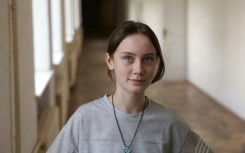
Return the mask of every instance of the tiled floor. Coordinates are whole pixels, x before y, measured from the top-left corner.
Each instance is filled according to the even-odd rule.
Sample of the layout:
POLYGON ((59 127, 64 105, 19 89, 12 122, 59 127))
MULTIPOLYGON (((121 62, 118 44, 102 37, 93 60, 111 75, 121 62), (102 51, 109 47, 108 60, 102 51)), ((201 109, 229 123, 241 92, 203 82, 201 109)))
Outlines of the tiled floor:
MULTIPOLYGON (((168 82, 162 81, 152 85, 148 91, 147 89, 147 95, 156 101, 173 108, 182 115, 182 116, 201 137, 211 146, 216 153, 245 153, 245 122, 238 118, 221 106, 215 101, 187 82, 168 82)), ((82 54, 79 61, 76 83, 72 90, 71 97, 70 114, 74 112, 78 106, 82 104, 102 96, 106 93, 111 93, 114 88, 112 83, 107 76, 107 68, 104 61, 104 55, 106 48, 107 39, 100 37, 91 37, 87 38, 85 37, 82 54)))

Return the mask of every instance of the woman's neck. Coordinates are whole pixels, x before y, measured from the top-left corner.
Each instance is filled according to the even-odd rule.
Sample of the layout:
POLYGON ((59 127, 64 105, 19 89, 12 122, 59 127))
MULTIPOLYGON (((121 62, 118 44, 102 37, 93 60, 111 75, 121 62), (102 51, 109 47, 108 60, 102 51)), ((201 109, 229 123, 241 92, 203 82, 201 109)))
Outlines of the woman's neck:
POLYGON ((116 92, 110 97, 111 103, 113 99, 113 102, 115 107, 120 110, 127 113, 134 114, 142 112, 144 108, 146 102, 144 93, 137 93, 139 94, 131 93, 125 93, 116 91, 116 92))

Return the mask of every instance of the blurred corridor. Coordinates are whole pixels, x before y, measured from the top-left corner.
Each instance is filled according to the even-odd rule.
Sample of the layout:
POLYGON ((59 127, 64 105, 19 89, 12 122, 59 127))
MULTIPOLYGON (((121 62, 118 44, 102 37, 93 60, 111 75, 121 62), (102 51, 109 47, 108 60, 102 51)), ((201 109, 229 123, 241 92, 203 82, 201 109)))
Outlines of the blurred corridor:
POLYGON ((104 60, 104 56, 109 35, 116 26, 126 20, 135 20, 148 24, 156 34, 160 43, 166 66, 166 73, 161 81, 153 85, 147 92, 148 96, 164 105, 174 108, 192 127, 217 153, 245 153, 245 59, 245 29, 245 0, 239 0, 48 0, 0 0, 0 7, 0 125, 0 153, 42 153, 46 151, 71 115, 80 105, 114 91, 114 85, 107 76, 107 69, 104 60))

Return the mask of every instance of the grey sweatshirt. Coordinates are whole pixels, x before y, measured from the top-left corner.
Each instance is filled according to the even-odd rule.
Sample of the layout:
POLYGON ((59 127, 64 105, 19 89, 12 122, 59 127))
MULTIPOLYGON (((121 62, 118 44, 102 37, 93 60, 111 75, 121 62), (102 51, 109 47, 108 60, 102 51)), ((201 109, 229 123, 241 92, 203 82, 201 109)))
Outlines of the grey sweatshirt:
MULTIPOLYGON (((125 146, 124 145, 113 113, 113 109, 112 105, 109 101, 107 95, 101 98, 80 106, 68 121, 59 134, 47 152, 52 153, 124 153, 125 146)), ((176 112, 149 99, 150 102, 148 106, 145 110, 143 118, 130 148, 132 153, 212 153, 208 146, 188 125, 176 112)), ((128 114, 116 109, 116 113, 122 134, 126 144, 129 145, 132 139, 141 116, 141 113, 135 114, 128 114)))

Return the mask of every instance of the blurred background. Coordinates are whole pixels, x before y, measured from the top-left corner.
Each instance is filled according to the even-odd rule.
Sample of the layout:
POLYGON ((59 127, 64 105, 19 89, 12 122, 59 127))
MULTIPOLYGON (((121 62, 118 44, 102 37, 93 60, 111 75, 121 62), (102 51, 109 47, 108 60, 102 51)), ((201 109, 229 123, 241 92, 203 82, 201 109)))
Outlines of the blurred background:
POLYGON ((116 26, 127 20, 133 20, 143 22, 149 25, 157 36, 161 45, 166 67, 166 72, 162 80, 152 85, 147 92, 147 96, 166 106, 174 108, 211 147, 215 152, 226 153, 245 153, 245 59, 245 29, 245 0, 239 0, 96 0, 0 0, 0 136, 0 152, 13 153, 41 153, 46 151, 71 115, 80 105, 110 93, 114 91, 114 85, 107 76, 107 69, 104 59, 109 35, 116 26))

